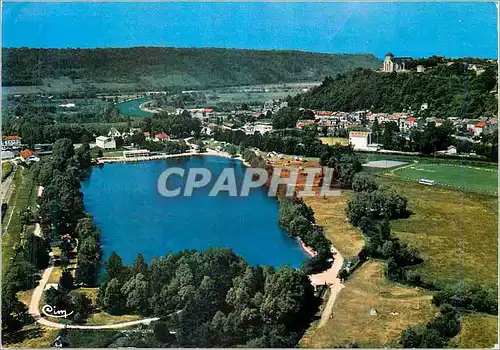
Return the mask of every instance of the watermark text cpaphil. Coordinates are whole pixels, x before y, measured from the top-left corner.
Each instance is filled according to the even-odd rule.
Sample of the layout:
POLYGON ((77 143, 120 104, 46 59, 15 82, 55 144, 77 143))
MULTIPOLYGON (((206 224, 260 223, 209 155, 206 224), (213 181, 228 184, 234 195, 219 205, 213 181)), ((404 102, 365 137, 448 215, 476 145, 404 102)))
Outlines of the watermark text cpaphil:
POLYGON ((226 168, 215 177, 208 168, 191 168, 187 169, 178 167, 170 167, 163 171, 158 180, 157 185, 158 193, 165 197, 192 196, 195 190, 202 188, 209 187, 209 196, 216 196, 222 193, 226 193, 230 196, 235 197, 239 196, 244 197, 249 195, 251 189, 267 186, 267 192, 268 196, 276 196, 278 189, 280 185, 285 186, 285 196, 293 196, 296 194, 302 197, 321 195, 319 196, 339 196, 341 192, 337 189, 333 190, 330 187, 334 174, 334 170, 330 168, 306 168, 302 170, 286 168, 287 176, 282 176, 282 170, 285 168, 275 167, 271 176, 266 169, 258 168, 245 168, 243 179, 238 186, 234 168, 226 168), (184 181, 175 186, 168 186, 167 183, 175 177, 184 181), (317 176, 322 178, 322 183, 319 189, 314 187, 317 176), (297 192, 299 177, 305 177, 305 180, 300 183, 301 190, 297 192))

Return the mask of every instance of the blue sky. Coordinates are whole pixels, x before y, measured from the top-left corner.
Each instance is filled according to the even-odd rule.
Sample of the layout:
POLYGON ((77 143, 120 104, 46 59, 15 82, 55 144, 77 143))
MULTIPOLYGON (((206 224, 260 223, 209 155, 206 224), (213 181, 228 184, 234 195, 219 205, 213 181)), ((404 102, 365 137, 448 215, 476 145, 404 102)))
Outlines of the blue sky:
POLYGON ((333 53, 372 53, 381 58, 389 50, 397 56, 408 56, 421 57, 437 54, 452 57, 469 56, 497 58, 497 11, 494 3, 283 3, 90 3, 4 3, 2 19, 2 47, 41 47, 48 48, 77 47, 82 48, 105 47, 158 46, 185 47, 217 47, 259 49, 289 49, 333 53))

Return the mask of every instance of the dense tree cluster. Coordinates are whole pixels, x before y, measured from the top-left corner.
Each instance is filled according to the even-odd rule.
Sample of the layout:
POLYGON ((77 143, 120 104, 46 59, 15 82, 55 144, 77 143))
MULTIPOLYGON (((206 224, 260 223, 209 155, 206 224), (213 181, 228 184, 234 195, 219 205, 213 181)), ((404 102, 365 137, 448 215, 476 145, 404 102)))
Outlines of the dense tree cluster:
POLYGON ((278 129, 295 128, 298 120, 314 120, 315 117, 312 111, 307 109, 300 109, 296 107, 286 107, 281 109, 272 117, 273 127, 274 129, 278 129))
POLYGON ((300 155, 314 157, 319 157, 320 155, 328 146, 321 143, 322 142, 314 137, 306 137, 303 135, 299 134, 292 136, 284 136, 278 132, 274 133, 266 133, 262 135, 259 132, 252 135, 246 135, 242 130, 232 131, 215 130, 214 137, 215 140, 227 142, 235 145, 239 145, 245 148, 257 148, 263 151, 269 152, 273 151, 288 154, 300 155))
POLYGON ((463 282, 455 285, 447 285, 433 295, 433 303, 438 306, 445 304, 457 305, 464 310, 488 313, 494 315, 498 315, 498 302, 496 290, 488 290, 476 284, 467 282, 463 282))
POLYGON ((38 181, 44 188, 38 213, 41 227, 45 237, 61 241, 61 248, 64 258, 68 259, 68 253, 72 250, 71 243, 61 237, 69 234, 73 238, 78 240, 78 267, 76 273, 76 282, 88 285, 96 285, 99 272, 101 250, 99 240, 99 232, 92 222, 91 218, 87 216, 84 210, 83 195, 80 190, 80 179, 88 173, 91 163, 90 149, 87 143, 75 150, 70 139, 61 139, 54 142, 52 157, 45 159, 37 164, 36 172, 38 181))
POLYGON ((163 323, 157 324, 156 334, 163 345, 186 347, 228 347, 245 345, 252 347, 291 347, 295 346, 315 309, 315 299, 312 287, 307 276, 302 271, 287 267, 276 269, 269 267, 252 267, 241 258, 228 249, 216 248, 205 251, 184 251, 156 259, 148 266, 140 254, 132 266, 124 266, 119 256, 114 252, 106 262, 106 277, 99 290, 99 302, 103 309, 112 314, 135 313, 160 317, 163 323), (169 334, 171 329, 176 334, 169 334))
POLYGON ((400 112, 405 110, 420 111, 421 105, 427 103, 429 107, 422 115, 442 118, 455 117, 462 117, 475 118, 482 116, 495 116, 497 109, 497 103, 495 95, 490 92, 496 87, 496 64, 489 65, 482 74, 478 74, 474 71, 465 69, 463 62, 457 61, 448 66, 441 65, 422 73, 411 73, 405 74, 391 73, 381 74, 372 70, 359 68, 344 74, 326 78, 320 86, 304 94, 297 95, 289 101, 289 106, 337 111, 353 111, 369 109, 374 112, 400 112), (466 83, 467 89, 463 89, 466 83))
POLYGON ((353 225, 359 227, 365 238, 365 245, 358 257, 362 260, 369 256, 377 258, 387 259, 387 269, 386 274, 389 279, 418 286, 424 285, 420 275, 411 269, 411 267, 422 262, 418 250, 403 243, 391 235, 389 219, 405 217, 409 214, 407 207, 407 198, 379 187, 375 180, 371 175, 364 173, 357 173, 354 177, 352 187, 356 192, 355 197, 348 202, 347 216, 353 225))
POLYGON ((442 348, 446 347, 448 340, 458 334, 461 328, 459 314, 456 308, 448 304, 445 304, 440 307, 440 314, 432 319, 426 324, 419 324, 408 328, 402 332, 400 340, 401 345, 405 348, 442 348))
POLYGON ((61 138, 67 138, 76 143, 89 142, 94 139, 94 135, 104 135, 108 133, 109 129, 109 125, 81 124, 75 124, 57 123, 54 117, 49 115, 43 114, 38 115, 30 114, 25 114, 21 115, 11 115, 6 117, 2 125, 4 134, 9 135, 19 135, 25 143, 31 148, 37 143, 52 143, 61 138))
POLYGON ((247 85, 290 82, 297 81, 316 81, 328 75, 334 75, 356 67, 378 68, 380 61, 373 55, 322 54, 297 51, 271 51, 205 48, 180 48, 137 47, 131 48, 80 49, 45 49, 11 48, 2 50, 2 59, 3 65, 2 86, 41 84, 41 78, 69 77, 75 82, 82 78, 99 82, 122 83, 136 83, 145 87, 151 84, 151 77, 157 77, 159 86, 164 86, 165 79, 171 81, 171 85, 198 87, 247 85))
MULTIPOLYGON (((394 219, 405 218, 409 216, 410 212, 407 206, 408 202, 406 197, 400 195, 389 189, 369 187, 370 191, 366 191, 356 192, 355 196, 348 202, 347 214, 350 222, 355 226, 360 226, 363 219, 367 218, 372 219, 394 219)), ((356 184, 357 189, 362 185, 356 184)))
POLYGON ((150 134, 167 133, 172 138, 177 139, 190 137, 192 136, 199 137, 201 129, 201 122, 199 118, 194 118, 188 113, 184 113, 179 115, 175 114, 167 114, 166 112, 162 112, 153 115, 153 117, 144 119, 141 124, 143 130, 152 133, 150 134))
POLYGON ((314 212, 311 207, 307 206, 302 199, 296 198, 285 198, 279 201, 279 207, 278 222, 281 227, 294 237, 300 238, 306 245, 314 250, 318 254, 314 257, 306 260, 302 268, 306 274, 316 273, 326 269, 330 266, 333 260, 333 256, 330 248, 331 244, 325 236, 323 232, 323 228, 315 224, 314 212))

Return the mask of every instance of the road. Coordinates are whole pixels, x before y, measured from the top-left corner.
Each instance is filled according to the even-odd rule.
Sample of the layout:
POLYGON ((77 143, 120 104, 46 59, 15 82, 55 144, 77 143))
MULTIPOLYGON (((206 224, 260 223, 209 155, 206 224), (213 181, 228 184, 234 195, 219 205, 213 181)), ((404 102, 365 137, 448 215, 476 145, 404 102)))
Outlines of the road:
POLYGON ((75 329, 99 330, 100 329, 117 329, 142 324, 147 324, 160 319, 158 318, 151 318, 106 325, 68 325, 51 321, 43 317, 40 312, 40 303, 43 293, 54 267, 53 252, 50 253, 51 259, 50 265, 44 272, 38 286, 34 290, 32 297, 30 301, 28 313, 35 319, 37 323, 50 327, 62 329, 64 328, 75 329))
POLYGON ((330 293, 329 298, 322 312, 320 321, 318 325, 318 328, 326 324, 331 315, 333 306, 337 297, 340 292, 344 287, 344 285, 337 276, 343 265, 344 259, 342 255, 332 246, 332 251, 335 255, 334 256, 334 261, 331 267, 327 270, 323 272, 316 274, 310 276, 311 283, 314 285, 329 285, 330 293))

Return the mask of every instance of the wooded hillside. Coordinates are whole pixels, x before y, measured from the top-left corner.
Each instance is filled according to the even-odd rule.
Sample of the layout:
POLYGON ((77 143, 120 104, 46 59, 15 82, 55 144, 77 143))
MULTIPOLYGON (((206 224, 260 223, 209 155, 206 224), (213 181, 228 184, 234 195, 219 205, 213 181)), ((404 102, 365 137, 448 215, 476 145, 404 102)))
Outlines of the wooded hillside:
POLYGON ((356 69, 347 73, 325 79, 322 85, 304 94, 297 95, 290 102, 290 106, 337 111, 353 111, 369 109, 374 112, 383 112, 388 113, 409 110, 418 111, 424 103, 428 103, 428 109, 422 115, 442 118, 453 117, 466 117, 473 118, 496 115, 497 105, 495 90, 497 76, 496 65, 486 66, 484 72, 478 74, 473 70, 465 70, 463 62, 457 61, 452 64, 433 67, 422 73, 413 72, 391 73, 382 73, 364 69, 356 69))
POLYGON ((356 55, 338 54, 325 54, 296 51, 272 51, 206 48, 180 48, 136 47, 130 48, 77 49, 49 49, 7 48, 2 51, 3 69, 2 82, 3 86, 20 86, 41 84, 43 78, 53 78, 68 77, 74 80, 86 80, 91 82, 128 83, 150 82, 157 87, 169 86, 204 87, 247 85, 322 80, 325 76, 334 75, 359 67, 371 69, 379 67, 380 61, 371 54, 356 55))

